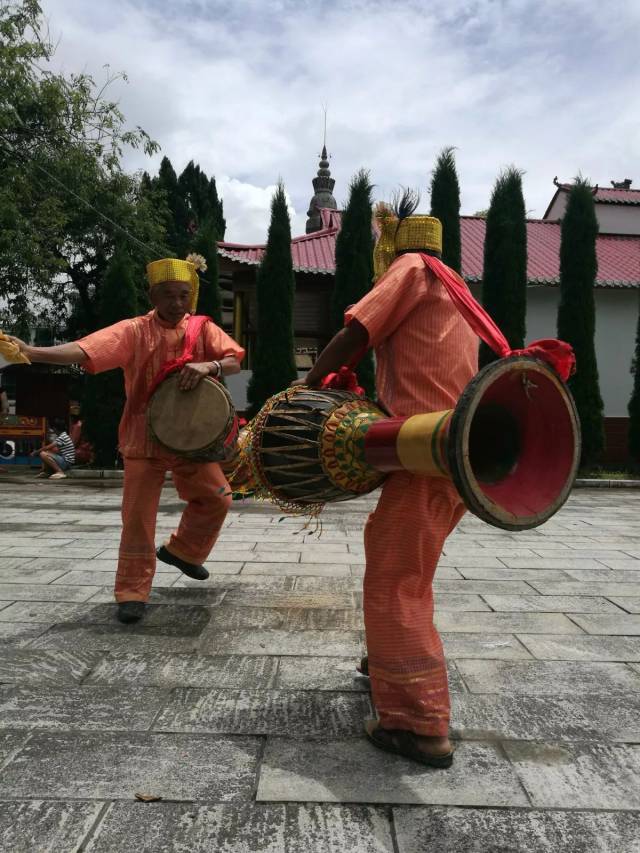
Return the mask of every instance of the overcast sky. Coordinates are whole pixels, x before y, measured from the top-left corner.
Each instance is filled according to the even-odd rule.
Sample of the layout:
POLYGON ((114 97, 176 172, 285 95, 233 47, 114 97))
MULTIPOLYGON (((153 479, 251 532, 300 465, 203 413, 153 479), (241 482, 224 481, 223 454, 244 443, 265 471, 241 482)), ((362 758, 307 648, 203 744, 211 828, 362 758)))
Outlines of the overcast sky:
POLYGON ((554 191, 553 177, 568 181, 579 171, 601 185, 630 176, 640 188, 639 74, 640 4, 637 0, 396 0, 224 0, 42 0, 53 39, 58 42, 55 64, 67 72, 88 71, 102 81, 105 64, 128 73, 129 83, 117 83, 112 89, 130 125, 140 125, 161 144, 162 154, 150 161, 136 151, 127 155, 126 168, 155 170, 163 153, 170 157, 178 172, 191 158, 216 177, 228 220, 227 241, 264 242, 273 183, 282 176, 291 200, 294 234, 302 234, 323 135, 323 103, 329 107, 327 141, 339 207, 346 200, 349 177, 361 166, 370 169, 378 198, 386 198, 401 184, 422 190, 422 210, 429 211, 429 177, 437 152, 445 145, 456 145, 464 214, 487 208, 495 176, 511 163, 524 170, 525 201, 531 216, 541 216, 554 191))

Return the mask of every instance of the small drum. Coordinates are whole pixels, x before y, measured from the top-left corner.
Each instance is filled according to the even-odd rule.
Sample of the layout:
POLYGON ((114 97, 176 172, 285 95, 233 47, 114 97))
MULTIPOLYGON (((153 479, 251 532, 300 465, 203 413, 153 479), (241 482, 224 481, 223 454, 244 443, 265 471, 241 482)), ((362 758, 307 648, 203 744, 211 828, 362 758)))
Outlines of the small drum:
POLYGON ((205 376, 193 390, 183 391, 178 388, 179 374, 171 374, 154 392, 148 407, 148 425, 153 439, 174 454, 199 462, 218 462, 230 459, 235 455, 238 430, 238 421, 230 395, 221 383, 205 376))
POLYGON ((385 475, 371 468, 364 459, 364 438, 371 424, 385 415, 375 404, 350 392, 334 390, 316 390, 304 387, 296 387, 277 395, 268 402, 251 424, 252 442, 250 453, 259 490, 266 491, 281 507, 293 510, 318 508, 328 502, 346 500, 371 491, 381 484, 385 475))

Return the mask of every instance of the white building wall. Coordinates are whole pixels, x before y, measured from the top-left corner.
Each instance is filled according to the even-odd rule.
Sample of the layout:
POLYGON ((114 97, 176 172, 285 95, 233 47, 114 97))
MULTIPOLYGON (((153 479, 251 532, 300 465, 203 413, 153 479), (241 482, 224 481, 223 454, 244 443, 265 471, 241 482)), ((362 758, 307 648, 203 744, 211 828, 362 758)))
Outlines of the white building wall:
MULTIPOLYGON (((640 235, 640 205, 626 205, 596 202, 595 209, 599 225, 600 234, 619 234, 640 235)), ((560 192, 552 205, 546 218, 550 220, 562 219, 565 214, 568 192, 560 192)))
MULTIPOLYGON (((639 305, 639 291, 634 289, 602 289, 595 290, 596 318, 596 348, 601 392, 607 417, 628 417, 627 407, 631 393, 633 380, 629 369, 634 351, 639 305)), ((557 337, 557 313, 559 297, 559 287, 530 287, 528 293, 526 342, 545 337, 557 337)))

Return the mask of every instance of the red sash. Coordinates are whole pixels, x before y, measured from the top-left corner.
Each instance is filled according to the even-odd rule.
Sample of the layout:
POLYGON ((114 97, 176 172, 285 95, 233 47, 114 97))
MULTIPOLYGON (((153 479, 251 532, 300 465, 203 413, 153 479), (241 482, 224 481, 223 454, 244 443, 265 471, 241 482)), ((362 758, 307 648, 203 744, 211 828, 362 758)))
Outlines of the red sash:
POLYGON ((193 315, 189 317, 183 343, 183 350, 181 355, 177 358, 167 361, 160 369, 152 381, 147 396, 147 401, 149 400, 159 385, 172 373, 182 369, 182 367, 193 360, 194 356, 194 349, 201 331, 206 322, 212 322, 210 317, 203 315, 193 315))

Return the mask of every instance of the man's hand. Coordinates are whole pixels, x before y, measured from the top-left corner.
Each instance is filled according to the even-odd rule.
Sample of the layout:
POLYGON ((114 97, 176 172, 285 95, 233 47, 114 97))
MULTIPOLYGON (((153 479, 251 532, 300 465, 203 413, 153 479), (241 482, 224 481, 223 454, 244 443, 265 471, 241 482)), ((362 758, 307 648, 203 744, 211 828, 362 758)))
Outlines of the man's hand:
POLYGON ((184 366, 180 372, 179 385, 179 389, 183 391, 188 391, 194 389, 204 377, 209 376, 211 372, 211 362, 204 363, 189 363, 184 366))
POLYGON ((297 379, 292 382, 290 386, 291 387, 303 387, 308 385, 306 377, 305 378, 297 379))

